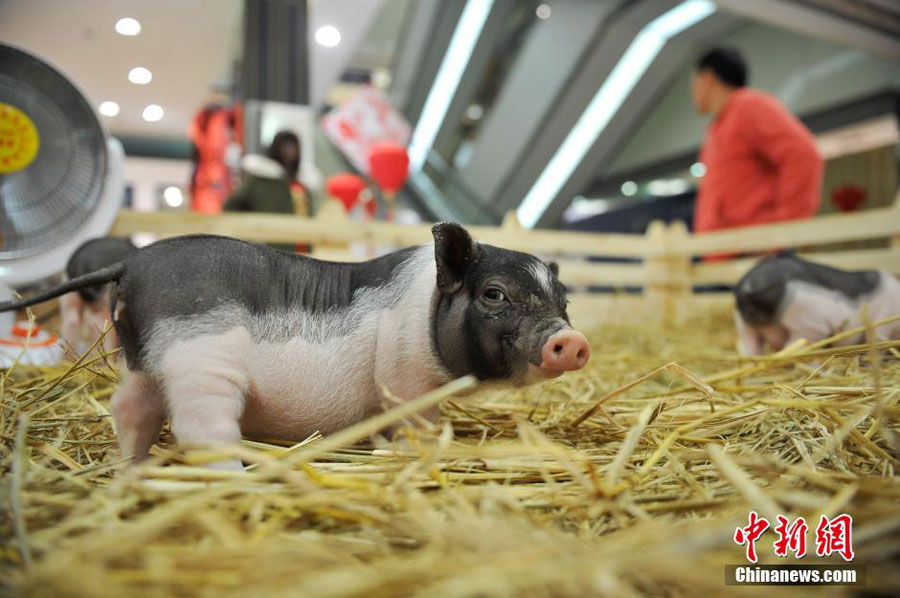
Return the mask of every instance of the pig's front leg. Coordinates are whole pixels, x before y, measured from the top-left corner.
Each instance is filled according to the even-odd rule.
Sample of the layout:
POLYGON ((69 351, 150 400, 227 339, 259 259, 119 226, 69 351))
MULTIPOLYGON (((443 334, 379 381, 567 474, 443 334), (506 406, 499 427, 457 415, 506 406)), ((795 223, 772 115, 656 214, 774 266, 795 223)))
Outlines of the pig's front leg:
MULTIPOLYGON (((172 430, 179 445, 186 448, 211 448, 236 445, 241 441, 240 419, 244 408, 245 394, 249 386, 249 379, 243 358, 251 349, 252 343, 246 329, 236 329, 222 335, 201 337, 188 341, 180 341, 167 350, 162 360, 162 366, 166 399, 172 430)), ((243 469, 242 464, 237 458, 208 464, 213 469, 243 469)))
POLYGON ((738 311, 735 311, 735 323, 741 347, 744 353, 748 356, 760 356, 764 352, 762 336, 755 328, 746 324, 738 311))

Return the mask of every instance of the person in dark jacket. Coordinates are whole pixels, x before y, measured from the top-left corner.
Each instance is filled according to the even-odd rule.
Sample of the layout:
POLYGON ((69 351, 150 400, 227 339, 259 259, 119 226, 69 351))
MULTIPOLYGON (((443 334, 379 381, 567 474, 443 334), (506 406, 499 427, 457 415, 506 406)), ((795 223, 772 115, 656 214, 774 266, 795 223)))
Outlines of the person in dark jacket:
MULTIPOLYGON (((299 138, 291 131, 282 131, 276 134, 265 155, 249 154, 242 159, 241 165, 245 175, 244 182, 227 201, 225 205, 225 211, 238 211, 268 213, 309 215, 307 196, 304 189, 297 180, 301 155, 299 138)), ((295 247, 291 245, 274 244, 271 246, 287 251, 294 251, 295 247)))

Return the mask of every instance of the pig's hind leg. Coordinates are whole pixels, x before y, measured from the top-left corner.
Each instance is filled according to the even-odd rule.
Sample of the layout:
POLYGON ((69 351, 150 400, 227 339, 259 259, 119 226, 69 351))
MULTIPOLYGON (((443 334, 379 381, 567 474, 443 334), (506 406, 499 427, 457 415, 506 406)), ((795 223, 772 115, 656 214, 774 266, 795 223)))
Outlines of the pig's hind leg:
MULTIPOLYGON (((236 347, 218 343, 207 344, 200 342, 187 344, 169 352, 163 360, 163 372, 168 411, 172 430, 179 444, 184 447, 210 447, 236 445, 241 441, 240 420, 244 405, 244 395, 249 385, 248 378, 237 355, 242 354, 236 347)), ((220 469, 243 469, 239 459, 209 463, 209 467, 220 469)))
POLYGON ((140 461, 149 457, 149 449, 158 438, 165 419, 165 410, 162 390, 152 378, 143 372, 135 371, 129 373, 111 399, 111 407, 120 447, 123 457, 133 456, 135 461, 140 461))
POLYGON ((61 336, 75 352, 80 352, 83 350, 82 333, 83 312, 85 307, 84 302, 78 292, 72 292, 62 295, 59 299, 59 303, 61 319, 61 336))

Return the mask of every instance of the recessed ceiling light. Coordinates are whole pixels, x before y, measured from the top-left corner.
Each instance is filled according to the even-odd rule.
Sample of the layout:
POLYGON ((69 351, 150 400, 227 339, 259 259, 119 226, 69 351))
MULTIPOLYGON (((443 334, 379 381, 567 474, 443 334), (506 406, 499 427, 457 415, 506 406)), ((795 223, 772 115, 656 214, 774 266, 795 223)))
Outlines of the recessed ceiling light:
POLYGON ((632 196, 636 194, 638 190, 638 185, 633 181, 629 180, 624 182, 621 186, 621 191, 623 195, 628 196, 632 196))
POLYGON ((339 31, 335 26, 327 25, 317 29, 315 33, 315 41, 319 44, 325 47, 335 47, 341 42, 341 35, 339 31))
POLYGON ((124 36, 135 36, 141 33, 142 28, 140 22, 134 18, 127 17, 119 19, 116 23, 115 28, 118 33, 124 36))
POLYGON ((465 112, 465 117, 471 121, 476 121, 482 118, 484 114, 484 109, 481 105, 476 103, 468 106, 465 112))
POLYGON ((132 83, 142 85, 149 83, 152 79, 152 74, 149 69, 142 67, 133 67, 128 74, 128 78, 132 83))
POLYGON ((376 88, 383 89, 387 89, 390 85, 392 80, 392 76, 389 70, 385 68, 377 68, 372 72, 371 79, 372 83, 376 88))
POLYGON ((168 206, 175 208, 182 206, 184 202, 183 193, 180 188, 174 186, 170 186, 165 188, 163 195, 164 200, 168 206))
POLYGON ((158 121, 162 119, 164 115, 164 111, 162 107, 155 104, 151 104, 146 106, 142 114, 143 119, 148 122, 154 122, 158 121))
POLYGON ((650 181, 647 185, 647 190, 651 195, 658 196, 667 196, 678 195, 689 190, 690 186, 684 179, 659 179, 650 181))
POLYGON ((119 114, 120 110, 120 106, 116 102, 112 101, 103 101, 99 106, 99 112, 104 116, 113 117, 119 114))
POLYGON ((552 13, 552 8, 547 3, 543 3, 538 5, 536 9, 536 15, 539 19, 544 20, 549 19, 552 13))

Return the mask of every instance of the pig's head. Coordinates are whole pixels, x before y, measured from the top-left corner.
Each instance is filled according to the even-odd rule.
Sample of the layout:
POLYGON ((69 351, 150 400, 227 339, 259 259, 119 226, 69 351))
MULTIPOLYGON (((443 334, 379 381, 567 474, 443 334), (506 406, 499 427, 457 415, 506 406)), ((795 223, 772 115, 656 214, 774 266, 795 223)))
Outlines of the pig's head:
POLYGON ((556 265, 546 263, 531 255, 476 243, 465 229, 456 224, 440 223, 432 227, 437 273, 432 335, 436 351, 446 368, 455 376, 474 374, 480 379, 506 379, 517 385, 527 384, 582 368, 589 359, 590 347, 584 336, 571 328, 566 310, 567 302, 565 289, 558 279, 556 265))

